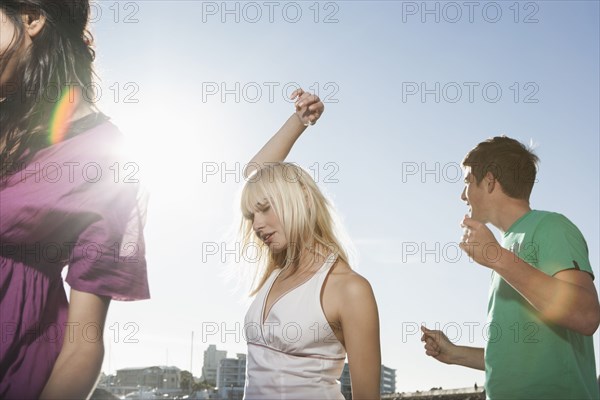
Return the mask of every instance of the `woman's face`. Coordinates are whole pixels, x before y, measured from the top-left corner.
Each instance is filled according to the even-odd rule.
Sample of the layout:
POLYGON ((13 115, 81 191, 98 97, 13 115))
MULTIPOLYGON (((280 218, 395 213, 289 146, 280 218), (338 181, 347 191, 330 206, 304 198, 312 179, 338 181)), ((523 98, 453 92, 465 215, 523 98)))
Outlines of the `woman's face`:
POLYGON ((16 57, 13 56, 11 60, 6 60, 4 55, 9 49, 11 45, 16 39, 17 30, 7 15, 0 8, 0 63, 4 68, 0 72, 0 87, 4 88, 14 73, 14 71, 16 64, 16 57))
POLYGON ((0 71, 0 96, 16 89, 18 85, 14 80, 15 71, 19 61, 25 54, 27 49, 32 43, 31 36, 35 35, 40 31, 44 24, 46 18, 40 17, 29 23, 29 16, 25 15, 20 16, 23 21, 24 29, 23 39, 15 51, 10 51, 10 55, 6 54, 15 44, 18 39, 18 31, 14 24, 12 19, 0 8, 0 64, 2 68, 0 71))
POLYGON ((265 198, 264 202, 258 203, 254 213, 252 226, 255 233, 264 243, 268 245, 272 252, 279 253, 287 248, 288 244, 284 229, 279 218, 269 203, 265 198))
POLYGON ((23 52, 19 49, 12 53, 10 59, 6 59, 5 55, 17 39, 17 29, 11 20, 1 8, 0 11, 0 65, 3 67, 0 71, 0 97, 3 97, 3 94, 11 90, 11 86, 15 87, 15 84, 10 84, 14 74, 18 61, 19 55, 23 52))

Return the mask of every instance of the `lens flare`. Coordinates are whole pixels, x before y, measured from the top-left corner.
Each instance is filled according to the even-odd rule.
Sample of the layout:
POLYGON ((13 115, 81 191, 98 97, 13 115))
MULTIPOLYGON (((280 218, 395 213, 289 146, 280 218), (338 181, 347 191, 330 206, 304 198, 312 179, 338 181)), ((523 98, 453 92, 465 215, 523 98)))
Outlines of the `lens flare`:
POLYGON ((69 129, 72 119, 72 117, 79 103, 81 95, 75 90, 73 86, 68 86, 63 89, 59 100, 54 109, 50 120, 49 129, 49 143, 54 144, 58 143, 65 139, 65 136, 69 129))

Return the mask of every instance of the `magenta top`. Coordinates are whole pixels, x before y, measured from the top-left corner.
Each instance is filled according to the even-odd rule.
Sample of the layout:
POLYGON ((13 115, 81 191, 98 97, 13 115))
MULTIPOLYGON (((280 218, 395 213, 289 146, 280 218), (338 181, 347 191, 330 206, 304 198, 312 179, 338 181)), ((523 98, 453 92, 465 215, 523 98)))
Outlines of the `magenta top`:
POLYGON ((0 360, 0 398, 31 399, 38 398, 48 379, 61 348, 66 328, 68 304, 61 276, 62 269, 68 265, 66 280, 73 289, 119 300, 136 300, 149 298, 143 234, 145 207, 135 175, 137 165, 122 157, 121 149, 122 135, 115 126, 104 118, 95 117, 82 131, 73 133, 63 141, 40 150, 27 160, 26 166, 0 181, 0 313, 1 331, 0 360))

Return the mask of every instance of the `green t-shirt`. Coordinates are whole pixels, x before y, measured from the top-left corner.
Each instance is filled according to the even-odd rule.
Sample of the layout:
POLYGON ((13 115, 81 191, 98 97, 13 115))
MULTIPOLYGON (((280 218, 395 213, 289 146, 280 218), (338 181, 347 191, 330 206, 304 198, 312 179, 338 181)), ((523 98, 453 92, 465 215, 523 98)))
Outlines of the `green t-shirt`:
MULTIPOLYGON (((562 327, 542 322, 537 312, 522 296, 497 274, 493 272, 488 305, 488 336, 485 351, 486 394, 491 399, 599 399, 592 337, 583 335, 562 327)), ((549 275, 553 275, 563 270, 578 269, 592 274, 586 242, 578 228, 561 214, 532 210, 516 221, 504 235, 502 245, 533 266, 549 275)), ((567 302, 557 293, 557 301, 563 303, 567 302)))

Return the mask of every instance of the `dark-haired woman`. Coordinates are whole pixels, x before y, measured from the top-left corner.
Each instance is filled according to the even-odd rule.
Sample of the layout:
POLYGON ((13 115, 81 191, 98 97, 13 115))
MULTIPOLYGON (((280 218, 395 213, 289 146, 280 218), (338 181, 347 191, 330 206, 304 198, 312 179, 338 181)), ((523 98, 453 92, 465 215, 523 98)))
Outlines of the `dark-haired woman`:
POLYGON ((149 298, 142 231, 145 208, 140 205, 139 184, 121 179, 114 171, 124 164, 119 149, 121 134, 86 97, 91 87, 94 54, 87 29, 89 6, 86 0, 1 0, 0 5, 0 314, 2 342, 0 346, 0 399, 49 399, 86 398, 94 387, 102 364, 104 352, 102 333, 110 300, 136 300, 149 298), (71 288, 68 302, 60 272, 68 264, 66 279, 71 288))

